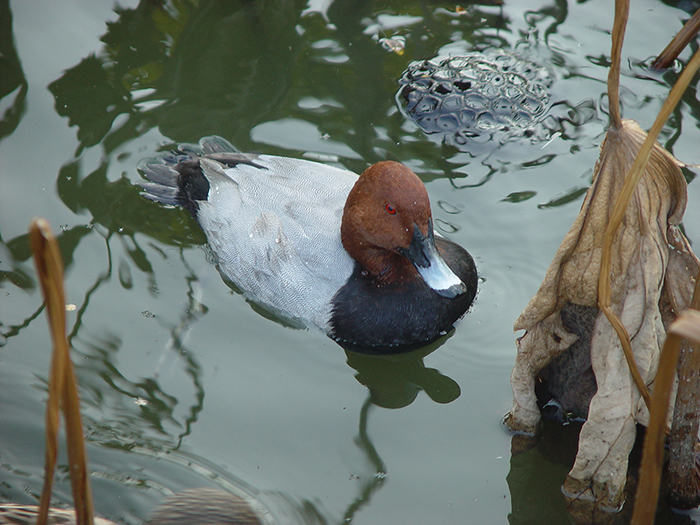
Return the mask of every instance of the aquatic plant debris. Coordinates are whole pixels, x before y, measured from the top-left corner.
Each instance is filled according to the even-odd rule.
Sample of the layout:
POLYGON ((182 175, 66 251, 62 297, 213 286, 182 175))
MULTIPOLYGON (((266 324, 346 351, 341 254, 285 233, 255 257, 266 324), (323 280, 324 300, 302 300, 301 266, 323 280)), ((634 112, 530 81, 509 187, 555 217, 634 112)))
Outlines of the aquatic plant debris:
MULTIPOLYGON (((687 203, 687 190, 679 161, 656 143, 647 167, 626 211, 622 226, 614 237, 612 249, 612 309, 622 321, 629 334, 635 362, 646 385, 653 383, 660 350, 665 337, 665 326, 689 303, 699 263, 679 227, 687 203)), ((539 290, 515 323, 514 329, 527 331, 517 342, 518 353, 511 380, 515 401, 506 422, 512 430, 535 434, 540 418, 534 387, 539 372, 569 349, 579 337, 563 324, 562 309, 568 305, 598 307, 598 278, 601 266, 603 238, 611 213, 624 181, 620 175, 628 172, 647 134, 635 122, 625 119, 621 129, 610 128, 604 141, 593 181, 578 216, 559 248, 539 290)), ((598 388, 590 401, 587 421, 582 428, 577 459, 563 488, 574 498, 586 494, 608 509, 616 509, 622 504, 628 457, 635 439, 635 423, 647 424, 648 411, 639 391, 635 386, 618 337, 608 319, 599 311, 591 326, 581 327, 591 334, 590 357, 598 388)))
POLYGON ((405 50, 405 38, 401 36, 395 36, 390 38, 381 38, 379 41, 383 48, 387 50, 395 53, 399 55, 403 55, 405 50))
POLYGON ((592 183, 576 220, 560 246, 540 288, 513 327, 527 331, 517 342, 518 353, 511 379, 515 405, 507 417, 507 426, 516 431, 535 433, 540 417, 534 389, 535 380, 546 367, 553 367, 556 373, 547 372, 548 379, 564 383, 550 386, 549 393, 580 389, 579 403, 588 405, 587 419, 580 432, 577 458, 562 488, 576 522, 607 523, 623 505, 629 454, 636 438, 636 423, 648 424, 649 389, 655 381, 660 352, 669 326, 689 304, 700 264, 679 227, 687 202, 687 189, 680 162, 655 141, 700 63, 694 56, 671 91, 648 134, 634 121, 621 119, 619 96, 621 49, 629 12, 629 1, 616 0, 608 90, 611 124, 601 148, 592 183), (587 326, 573 326, 566 322, 569 308, 599 309, 587 326), (592 370, 595 388, 581 391, 580 379, 592 370), (569 356, 572 351, 586 355, 590 360, 569 356), (589 337, 589 345, 574 344, 589 337))
POLYGON ((482 52, 476 52, 413 62, 409 65, 399 81, 400 87, 397 93, 397 103, 406 116, 411 119, 428 135, 437 135, 443 142, 465 149, 480 144, 492 143, 497 144, 517 137, 530 136, 535 140, 547 140, 551 135, 551 130, 542 129, 541 123, 547 115, 550 105, 549 89, 554 81, 547 69, 534 63, 499 49, 487 49, 482 52))

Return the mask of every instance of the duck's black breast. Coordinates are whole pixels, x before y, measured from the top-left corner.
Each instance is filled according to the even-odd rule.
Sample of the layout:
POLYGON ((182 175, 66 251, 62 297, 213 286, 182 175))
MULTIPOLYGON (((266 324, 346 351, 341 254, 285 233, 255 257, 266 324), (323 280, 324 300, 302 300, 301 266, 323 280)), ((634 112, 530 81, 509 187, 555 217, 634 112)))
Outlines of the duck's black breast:
POLYGON ((405 283, 380 285, 356 264, 353 274, 332 300, 331 330, 329 335, 340 344, 361 351, 376 353, 400 352, 428 344, 448 332, 456 321, 464 315, 473 302, 477 288, 477 270, 471 255, 462 247, 446 239, 435 238, 436 245, 441 255, 450 268, 467 286, 467 292, 455 298, 450 299, 438 295, 421 278, 405 283))

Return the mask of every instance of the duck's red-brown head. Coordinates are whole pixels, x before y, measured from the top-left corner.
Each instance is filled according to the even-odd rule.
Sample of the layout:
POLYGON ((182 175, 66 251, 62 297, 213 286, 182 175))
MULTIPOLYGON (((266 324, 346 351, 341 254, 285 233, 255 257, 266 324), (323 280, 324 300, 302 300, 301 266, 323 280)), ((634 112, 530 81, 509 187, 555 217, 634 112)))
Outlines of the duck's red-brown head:
POLYGON ((380 283, 405 282, 422 277, 431 288, 441 295, 456 296, 464 291, 464 284, 447 266, 438 253, 435 246, 430 205, 427 190, 419 177, 403 164, 392 161, 384 161, 375 164, 365 170, 349 193, 344 210, 341 229, 341 240, 348 254, 380 283))

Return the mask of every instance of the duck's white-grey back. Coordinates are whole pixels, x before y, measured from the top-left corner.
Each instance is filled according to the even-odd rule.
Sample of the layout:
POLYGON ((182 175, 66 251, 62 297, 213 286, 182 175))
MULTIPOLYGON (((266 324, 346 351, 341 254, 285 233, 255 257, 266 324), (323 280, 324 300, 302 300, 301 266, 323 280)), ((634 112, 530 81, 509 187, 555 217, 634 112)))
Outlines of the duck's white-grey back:
POLYGON ((351 275, 355 264, 342 247, 340 233, 343 205, 358 176, 349 171, 310 161, 271 156, 238 153, 226 140, 215 137, 201 140, 199 146, 183 145, 180 153, 165 155, 140 167, 151 183, 142 183, 145 197, 167 204, 183 206, 191 211, 202 228, 217 259, 220 272, 246 294, 277 314, 328 330, 332 297, 351 275))

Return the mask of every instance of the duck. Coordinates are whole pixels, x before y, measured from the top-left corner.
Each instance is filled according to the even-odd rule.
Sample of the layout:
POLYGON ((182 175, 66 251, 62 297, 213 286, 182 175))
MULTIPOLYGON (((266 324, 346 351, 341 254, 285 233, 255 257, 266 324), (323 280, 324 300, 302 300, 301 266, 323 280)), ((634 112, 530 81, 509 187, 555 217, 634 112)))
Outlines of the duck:
MULTIPOLYGON (((266 509, 257 501, 215 488, 199 487, 185 490, 165 498, 153 511, 143 525, 191 525, 196 523, 202 525, 260 525, 272 523, 272 519, 266 509)), ((32 525, 36 523, 39 513, 39 506, 7 503, 0 503, 0 525, 32 525)), ((50 508, 47 521, 48 525, 77 525, 75 509, 50 508)), ((116 522, 95 516, 94 525, 118 525, 116 522)))
POLYGON ((419 177, 404 164, 393 161, 378 161, 359 175, 348 170, 314 161, 254 153, 241 153, 224 138, 213 136, 142 161, 138 167, 144 179, 138 183, 144 197, 167 206, 184 208, 192 215, 205 234, 221 275, 243 292, 246 297, 281 318, 307 328, 318 327, 343 347, 371 353, 390 353, 424 346, 447 334, 472 305, 477 291, 477 268, 467 249, 435 233, 427 189, 419 177))

